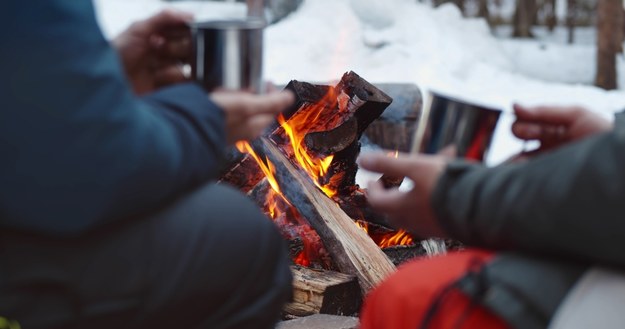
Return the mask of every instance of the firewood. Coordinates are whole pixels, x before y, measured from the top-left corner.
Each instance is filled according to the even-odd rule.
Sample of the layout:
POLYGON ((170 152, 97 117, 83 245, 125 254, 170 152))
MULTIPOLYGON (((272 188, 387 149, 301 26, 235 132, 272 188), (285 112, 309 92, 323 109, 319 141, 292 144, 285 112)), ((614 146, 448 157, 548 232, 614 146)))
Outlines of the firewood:
POLYGON ((334 154, 347 148, 351 144, 355 142, 359 136, 357 135, 358 127, 358 123, 355 117, 352 117, 340 126, 330 130, 308 133, 305 137, 305 142, 308 149, 309 150, 316 153, 325 155, 334 154))
MULTIPOLYGON (((392 102, 391 97, 353 72, 347 72, 335 87, 320 86, 296 81, 291 81, 286 88, 296 93, 296 109, 287 111, 284 117, 288 123, 297 120, 300 115, 319 114, 307 127, 309 131, 305 138, 306 145, 311 152, 321 156, 333 154, 334 158, 325 176, 320 178, 319 183, 325 185, 331 181, 337 183, 333 187, 341 194, 350 194, 354 189, 357 169, 356 160, 360 152, 360 138, 369 125, 379 117, 392 102)), ((270 138, 288 152, 288 157, 294 157, 289 152, 287 144, 288 140, 281 128, 276 128, 270 138)))
POLYGON ((358 189, 347 195, 339 195, 334 198, 335 202, 337 202, 344 212, 351 218, 355 220, 361 220, 389 228, 391 227, 386 216, 375 211, 372 208, 367 200, 366 196, 362 190, 358 189))
POLYGON ((271 191, 270 184, 266 178, 259 183, 247 194, 250 199, 253 200, 264 213, 273 220, 286 242, 288 246, 290 258, 296 262, 302 257, 300 264, 304 264, 311 268, 323 268, 331 270, 335 268, 333 264, 332 260, 319 236, 299 213, 285 202, 280 200, 273 201, 276 205, 275 209, 279 209, 278 213, 271 215, 269 209, 267 197, 271 191))
POLYGON ((253 190, 256 185, 262 181, 265 177, 264 173, 260 169, 256 161, 247 153, 242 160, 224 173, 219 180, 220 183, 226 183, 241 190, 243 193, 247 193, 253 190))
POLYGON ((324 270, 315 270, 299 266, 292 266, 293 282, 294 293, 292 302, 286 305, 283 311, 288 314, 296 316, 306 316, 320 313, 338 315, 355 315, 360 309, 362 302, 362 294, 355 276, 324 270))
MULTIPOLYGON (((293 80, 284 88, 293 92, 296 97, 295 103, 281 114, 288 121, 292 118, 309 110, 322 112, 314 122, 310 122, 310 131, 305 137, 305 142, 311 151, 320 155, 334 154, 334 159, 326 177, 322 178, 324 184, 332 179, 333 175, 339 173, 343 175, 337 188, 341 193, 348 194, 353 190, 357 168, 355 161, 360 151, 359 139, 370 124, 381 115, 392 102, 392 98, 353 72, 347 72, 336 86, 319 85, 293 80), (342 110, 339 116, 337 110, 342 110)), ((221 181, 240 188, 247 194, 264 176, 248 154, 240 163, 225 169, 221 181)), ((288 140, 279 124, 276 122, 266 130, 268 136, 278 144, 283 145, 287 144, 288 140)))
POLYGON ((259 143, 254 143, 254 147, 264 154, 273 164, 276 169, 276 178, 284 195, 308 221, 320 236, 338 269, 342 273, 355 275, 358 279, 364 295, 389 275, 395 271, 395 267, 388 258, 363 230, 357 227, 349 216, 334 202, 315 186, 307 175, 295 168, 289 160, 272 141, 262 137, 259 143))

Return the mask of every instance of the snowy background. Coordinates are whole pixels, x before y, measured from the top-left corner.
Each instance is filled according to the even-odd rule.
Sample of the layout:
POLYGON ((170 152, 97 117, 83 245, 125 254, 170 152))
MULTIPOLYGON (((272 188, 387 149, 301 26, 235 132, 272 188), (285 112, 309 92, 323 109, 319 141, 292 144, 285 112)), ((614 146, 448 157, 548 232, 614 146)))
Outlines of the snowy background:
MULTIPOLYGON (((620 90, 608 92, 592 86, 595 73, 595 34, 592 28, 577 29, 575 45, 566 44, 566 32, 561 28, 552 34, 537 28, 538 38, 533 40, 515 40, 507 38, 510 34, 504 26, 492 33, 483 19, 465 19, 454 5, 444 5, 436 9, 412 0, 305 0, 301 7, 289 16, 266 29, 264 78, 281 85, 293 79, 314 82, 337 81, 344 72, 352 70, 372 83, 393 82, 416 83, 422 91, 435 90, 494 105, 511 113, 511 105, 516 102, 523 104, 580 105, 610 117, 614 111, 625 109, 625 58, 618 57, 620 90)), ((196 1, 164 2, 157 0, 94 0, 103 30, 107 37, 113 37, 135 20, 147 17, 166 7, 173 7, 194 13, 197 20, 242 17, 246 11, 244 5, 233 3, 196 1)), ((509 128, 514 116, 506 114, 500 122, 488 162, 494 164, 519 151, 523 145, 510 134, 509 128)))

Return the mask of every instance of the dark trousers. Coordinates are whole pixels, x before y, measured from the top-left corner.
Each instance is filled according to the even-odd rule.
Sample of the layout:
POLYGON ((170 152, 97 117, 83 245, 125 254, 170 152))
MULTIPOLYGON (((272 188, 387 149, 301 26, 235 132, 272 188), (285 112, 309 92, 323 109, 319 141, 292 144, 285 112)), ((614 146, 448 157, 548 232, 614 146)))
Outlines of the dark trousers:
MULTIPOLYGON (((181 328, 272 328, 278 319, 281 308, 291 295, 291 277, 287 250, 276 228, 248 199, 232 189, 217 185, 207 185, 152 217, 114 224, 77 238, 52 238, 7 231, 0 232, 0 316, 19 321, 23 329, 52 328, 181 328)), ((60 220, 51 215, 51 220, 60 220)))

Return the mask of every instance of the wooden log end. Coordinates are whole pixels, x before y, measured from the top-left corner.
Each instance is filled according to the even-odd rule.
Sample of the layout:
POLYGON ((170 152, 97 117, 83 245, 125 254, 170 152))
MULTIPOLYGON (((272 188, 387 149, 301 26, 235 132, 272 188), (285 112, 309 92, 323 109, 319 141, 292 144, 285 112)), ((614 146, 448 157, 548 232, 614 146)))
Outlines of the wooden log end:
POLYGON ((359 287, 357 278, 355 276, 326 270, 315 270, 299 266, 292 266, 293 282, 294 294, 293 301, 285 306, 284 312, 291 315, 300 316, 305 316, 319 313, 337 315, 354 315, 358 313, 362 304, 362 294, 359 287))

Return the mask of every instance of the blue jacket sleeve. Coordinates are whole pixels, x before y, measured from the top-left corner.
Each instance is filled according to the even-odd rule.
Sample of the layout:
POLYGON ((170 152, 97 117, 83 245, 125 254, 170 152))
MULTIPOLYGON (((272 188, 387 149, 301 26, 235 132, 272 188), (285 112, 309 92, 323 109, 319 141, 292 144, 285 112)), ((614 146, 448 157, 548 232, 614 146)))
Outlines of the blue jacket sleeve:
POLYGON ((129 86, 116 53, 103 36, 96 21, 91 0, 6 0, 0 13, 0 152, 0 226, 54 234, 78 234, 106 222, 121 218, 133 218, 162 206, 184 192, 214 177, 225 143, 223 114, 198 86, 187 84, 166 88, 142 98, 136 97, 129 86))

